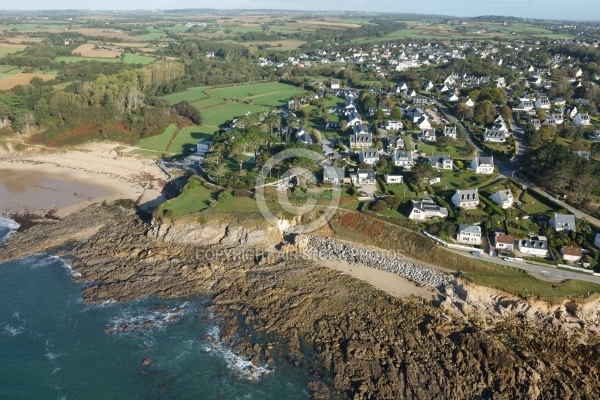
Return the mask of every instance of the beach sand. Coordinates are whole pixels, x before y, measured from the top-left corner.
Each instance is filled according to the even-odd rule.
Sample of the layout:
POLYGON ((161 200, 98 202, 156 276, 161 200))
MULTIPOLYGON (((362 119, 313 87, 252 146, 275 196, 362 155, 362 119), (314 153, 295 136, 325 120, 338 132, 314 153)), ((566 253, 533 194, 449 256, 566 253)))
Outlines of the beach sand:
POLYGON ((93 143, 74 150, 59 152, 47 152, 31 154, 5 154, 0 159, 0 211, 6 214, 27 213, 40 213, 54 210, 57 217, 63 217, 92 203, 122 199, 129 199, 137 202, 143 208, 155 206, 162 201, 162 190, 166 182, 164 174, 152 160, 130 156, 123 156, 119 151, 123 146, 107 143, 93 143))
POLYGON ((351 265, 347 262, 342 260, 319 260, 319 264, 336 270, 345 273, 358 279, 364 281, 381 290, 395 297, 407 297, 412 295, 426 299, 431 301, 436 295, 437 291, 428 287, 418 285, 400 276, 393 273, 379 270, 356 264, 351 265))

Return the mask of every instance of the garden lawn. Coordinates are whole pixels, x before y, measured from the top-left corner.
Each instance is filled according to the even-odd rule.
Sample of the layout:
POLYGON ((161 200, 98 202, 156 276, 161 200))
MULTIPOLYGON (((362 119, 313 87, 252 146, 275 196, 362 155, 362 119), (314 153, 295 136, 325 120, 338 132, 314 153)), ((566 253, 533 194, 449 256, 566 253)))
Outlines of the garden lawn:
POLYGON ((541 200, 536 197, 532 196, 529 192, 525 192, 522 197, 522 204, 517 207, 524 212, 529 215, 534 214, 544 214, 556 211, 560 209, 558 206, 555 206, 548 202, 541 200))
POLYGON ((209 97, 203 92, 211 87, 193 87, 185 91, 169 95, 162 98, 168 101, 172 104, 176 104, 180 102, 185 100, 191 102, 195 102, 209 97))
POLYGON ((137 143, 137 147, 141 149, 157 151, 166 151, 169 142, 178 128, 175 124, 170 124, 165 130, 162 134, 142 139, 137 143))
POLYGON ((188 152, 194 148, 199 140, 209 139, 212 137, 213 131, 197 126, 187 126, 189 127, 182 128, 176 135, 168 149, 168 152, 180 154, 188 152))

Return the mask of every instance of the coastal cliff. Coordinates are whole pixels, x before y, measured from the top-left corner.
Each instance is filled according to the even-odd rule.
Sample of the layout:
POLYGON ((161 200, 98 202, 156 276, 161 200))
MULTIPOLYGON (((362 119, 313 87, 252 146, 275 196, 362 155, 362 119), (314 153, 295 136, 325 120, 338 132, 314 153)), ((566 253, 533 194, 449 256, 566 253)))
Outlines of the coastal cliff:
POLYGON ((573 301, 551 308, 462 282, 444 272, 431 271, 425 274, 419 264, 410 260, 375 260, 365 249, 330 238, 300 236, 289 242, 282 241, 281 234, 251 218, 215 216, 211 219, 144 223, 126 207, 115 205, 96 205, 62 220, 38 225, 12 236, 0 252, 1 259, 21 257, 31 252, 51 251, 70 262, 78 281, 87 283, 82 295, 87 302, 124 301, 149 296, 173 298, 206 293, 211 297, 209 308, 221 321, 221 341, 256 364, 276 365, 285 362, 310 371, 313 377, 308 387, 314 399, 360 399, 553 398, 572 399, 600 397, 597 336, 588 329, 597 317, 597 306, 575 305, 573 301), (361 263, 396 274, 395 268, 411 279, 414 273, 422 277, 421 284, 435 285, 439 295, 432 301, 414 297, 402 298, 392 297, 368 284, 303 257, 311 248, 361 263))

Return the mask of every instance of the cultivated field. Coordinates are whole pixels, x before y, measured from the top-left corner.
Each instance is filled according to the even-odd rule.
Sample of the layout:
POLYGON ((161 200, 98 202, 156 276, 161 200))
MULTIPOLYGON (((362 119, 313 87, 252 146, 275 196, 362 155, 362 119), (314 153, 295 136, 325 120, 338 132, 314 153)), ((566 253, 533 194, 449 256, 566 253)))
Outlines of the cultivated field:
MULTIPOLYGON (((101 50, 97 47, 102 47, 99 45, 91 43, 86 43, 88 44, 83 44, 76 48, 73 52, 75 54, 79 54, 84 57, 99 58, 116 58, 121 56, 122 51, 107 50, 101 50)), ((114 46, 110 46, 111 48, 114 46)))
POLYGON ((20 73, 1 79, 0 80, 0 90, 7 90, 12 88, 18 85, 23 85, 29 83, 35 76, 45 81, 48 81, 55 78, 54 74, 25 73, 20 73))

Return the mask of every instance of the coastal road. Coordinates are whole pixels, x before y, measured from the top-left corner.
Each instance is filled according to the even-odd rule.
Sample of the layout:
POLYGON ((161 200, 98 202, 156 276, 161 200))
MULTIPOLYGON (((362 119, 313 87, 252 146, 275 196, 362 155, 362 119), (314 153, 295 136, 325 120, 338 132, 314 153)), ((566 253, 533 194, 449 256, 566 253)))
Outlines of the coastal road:
POLYGON ((506 261, 499 257, 494 257, 483 254, 480 257, 469 253, 452 249, 447 249, 461 255, 478 260, 516 268, 527 271, 537 278, 544 280, 558 282, 570 279, 585 281, 593 283, 600 284, 600 276, 595 276, 591 274, 581 273, 574 271, 559 269, 550 265, 544 266, 534 265, 519 261, 506 261))

